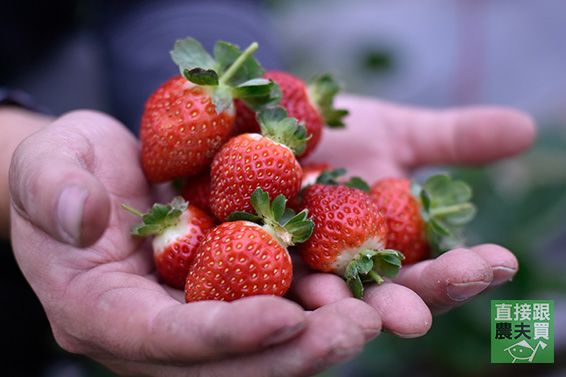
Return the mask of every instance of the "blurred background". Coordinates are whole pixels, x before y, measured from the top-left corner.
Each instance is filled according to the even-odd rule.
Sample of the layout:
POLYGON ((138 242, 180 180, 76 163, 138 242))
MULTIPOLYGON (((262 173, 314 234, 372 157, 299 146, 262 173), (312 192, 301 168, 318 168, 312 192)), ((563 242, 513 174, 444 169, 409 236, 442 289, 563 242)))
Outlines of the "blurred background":
MULTIPOLYGON (((566 376, 566 236, 566 22, 566 2, 558 0, 533 1, 525 0, 272 0, 266 2, 268 22, 275 30, 274 34, 287 69, 306 80, 316 73, 331 72, 343 83, 346 91, 369 95, 396 102, 439 108, 480 104, 512 106, 528 112, 535 118, 539 127, 539 136, 535 145, 524 155, 484 167, 452 168, 454 174, 470 183, 474 190, 479 215, 468 229, 468 244, 498 243, 512 250, 519 258, 520 270, 513 282, 434 319, 432 330, 422 338, 407 340, 384 334, 368 345, 364 353, 353 361, 323 373, 318 377, 427 376, 566 376), (490 364, 490 303, 492 299, 547 299, 555 302, 555 364, 490 364)), ((54 55, 17 82, 19 87, 33 94, 37 101, 58 113, 80 107, 109 109, 101 82, 97 45, 90 32, 66 40, 54 55), (57 78, 57 84, 72 93, 63 104, 53 93, 53 83, 47 73, 56 66, 65 73, 57 78)), ((46 364, 41 376, 72 377, 110 377, 115 375, 90 360, 63 352, 54 342, 46 322, 30 323, 29 333, 7 334, 5 338, 19 337, 23 344, 40 344, 49 351, 38 362, 46 364)), ((25 313, 41 310, 32 294, 23 301, 16 296, 23 313, 14 314, 14 320, 26 320, 25 313)), ((18 353, 8 358, 29 362, 24 350, 14 349, 18 353)), ((12 267, 7 273, 15 274, 11 284, 25 284, 12 267)), ((93 8, 79 8, 81 15, 93 8)))
POLYGON ((405 340, 384 333, 370 344, 358 359, 324 373, 319 377, 425 376, 566 376, 566 176, 566 24, 564 18, 566 3, 562 1, 533 2, 528 0, 500 1, 470 0, 381 1, 363 0, 302 1, 272 2, 274 20, 285 43, 292 70, 305 79, 318 72, 331 71, 344 83, 346 90, 403 103, 439 108, 480 104, 512 106, 528 112, 536 119, 540 132, 537 142, 527 154, 485 167, 452 169, 453 173, 471 184, 479 214, 468 229, 468 244, 498 243, 512 250, 519 257, 520 268, 516 278, 502 288, 488 293, 446 314, 434 318, 432 329, 422 338, 405 340), (490 364, 490 303, 492 299, 547 299, 555 302, 555 365, 533 364, 490 364))

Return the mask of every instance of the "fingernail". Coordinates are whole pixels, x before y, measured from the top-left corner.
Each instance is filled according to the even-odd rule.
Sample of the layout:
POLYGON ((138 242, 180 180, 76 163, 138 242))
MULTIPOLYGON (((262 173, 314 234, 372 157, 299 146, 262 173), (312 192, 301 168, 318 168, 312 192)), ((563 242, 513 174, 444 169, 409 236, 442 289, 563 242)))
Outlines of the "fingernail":
POLYGON ((272 334, 263 341, 263 345, 267 347, 273 345, 282 343, 292 338, 302 331, 306 327, 306 322, 303 321, 294 326, 285 327, 279 330, 272 334))
POLYGON ((88 191, 74 186, 69 186, 63 190, 59 198, 57 209, 57 218, 61 236, 68 243, 74 245, 78 245, 80 240, 80 236, 82 224, 82 219, 85 199, 88 195, 88 191))
POLYGON ((368 342, 376 338, 382 332, 378 329, 368 329, 364 331, 364 334, 366 342, 368 342))
POLYGON ((464 301, 476 295, 485 289, 489 286, 489 282, 477 281, 479 282, 457 283, 449 283, 446 289, 448 295, 452 300, 457 301, 464 301))
POLYGON ((494 267, 493 270, 493 278, 492 285, 500 285, 509 281, 514 277, 517 272, 517 269, 505 267, 501 266, 502 267, 494 267))

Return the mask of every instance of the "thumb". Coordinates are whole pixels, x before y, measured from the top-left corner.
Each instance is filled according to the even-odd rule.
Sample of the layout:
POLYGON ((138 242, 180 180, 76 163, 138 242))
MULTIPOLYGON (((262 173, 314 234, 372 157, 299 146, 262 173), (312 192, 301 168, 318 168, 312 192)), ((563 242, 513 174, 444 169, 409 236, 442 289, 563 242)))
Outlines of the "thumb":
POLYGON ((93 175, 94 153, 87 136, 80 131, 85 127, 70 127, 73 115, 60 119, 24 140, 15 151, 12 160, 9 174, 10 190, 12 206, 15 211, 12 216, 20 215, 55 239, 74 246, 84 247, 92 244, 102 235, 108 223, 110 212, 110 201, 108 193, 100 181, 93 175))

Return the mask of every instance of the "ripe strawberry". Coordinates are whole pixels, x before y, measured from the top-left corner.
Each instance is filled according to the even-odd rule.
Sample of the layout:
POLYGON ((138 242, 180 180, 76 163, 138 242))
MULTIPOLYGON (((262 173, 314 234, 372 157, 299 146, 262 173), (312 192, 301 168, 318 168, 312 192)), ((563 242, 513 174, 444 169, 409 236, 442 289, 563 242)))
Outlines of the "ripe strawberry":
POLYGON ((152 208, 150 213, 144 214, 126 205, 122 206, 129 211, 143 218, 143 223, 134 225, 131 232, 134 236, 154 236, 152 243, 154 260, 158 274, 166 284, 176 288, 183 288, 185 283, 189 267, 193 260, 197 249, 204 237, 215 225, 211 217, 198 208, 189 204, 180 197, 176 197, 170 204, 165 205, 157 203, 152 208))
POLYGON ((286 111, 280 107, 274 107, 260 112, 258 117, 262 128, 262 134, 242 134, 234 137, 227 142, 216 155, 211 166, 211 190, 210 203, 213 214, 221 221, 226 221, 229 214, 235 211, 253 211, 250 201, 250 197, 256 188, 260 187, 272 197, 282 193, 290 202, 298 195, 301 185, 302 170, 294 154, 300 154, 304 148, 306 140, 304 127, 298 125, 295 119, 287 117, 286 111))
MULTIPOLYGON (((290 117, 296 118, 299 122, 303 122, 310 138, 305 151, 301 158, 306 157, 316 148, 320 141, 324 124, 333 127, 343 127, 342 119, 348 112, 344 110, 335 110, 332 105, 334 96, 339 92, 339 86, 329 74, 316 76, 309 85, 300 79, 287 72, 281 71, 268 71, 263 77, 272 80, 277 83, 282 93, 280 105, 286 109, 290 117)), ((254 111, 240 101, 236 101, 236 117, 233 134, 258 132, 259 126, 254 117, 254 111)))
POLYGON ((245 296, 258 295, 273 295, 282 296, 287 292, 292 280, 293 272, 291 259, 286 247, 308 240, 314 226, 305 211, 291 217, 285 209, 285 198, 279 194, 270 205, 270 199, 267 193, 258 188, 253 194, 251 200, 258 216, 240 212, 232 215, 229 222, 224 222, 210 231, 199 248, 186 280, 185 293, 186 302, 205 300, 221 300, 232 301, 245 296))
POLYGON ((474 206, 469 202, 472 193, 470 187, 462 181, 452 181, 448 175, 437 175, 428 179, 422 188, 407 178, 384 178, 374 183, 371 187, 370 193, 377 202, 387 220, 389 230, 385 247, 401 251, 405 256, 404 265, 416 262, 454 247, 461 242, 460 236, 464 225, 473 219, 476 211, 474 206))
POLYGON ((257 43, 252 44, 241 54, 235 46, 219 41, 214 48, 215 60, 206 52, 200 43, 190 37, 176 42, 171 56, 180 69, 181 75, 169 79, 148 98, 143 112, 140 130, 142 165, 147 178, 150 182, 160 183, 197 173, 209 166, 215 153, 229 138, 235 115, 233 99, 238 98, 257 107, 271 101, 273 82, 261 78, 264 72, 258 64, 251 56, 257 48, 257 43))
POLYGON ((212 215, 210 204, 211 178, 209 169, 192 176, 188 177, 183 182, 179 193, 185 200, 209 214, 212 215))
POLYGON ((326 185, 317 183, 306 188, 302 195, 302 204, 312 216, 315 226, 312 236, 298 247, 302 257, 311 268, 324 272, 330 272, 344 277, 354 296, 360 298, 363 292, 363 282, 372 281, 383 282, 381 275, 392 278, 396 276, 401 265, 402 254, 394 250, 385 249, 387 230, 386 220, 381 214, 377 205, 371 196, 362 190, 341 185, 326 185))

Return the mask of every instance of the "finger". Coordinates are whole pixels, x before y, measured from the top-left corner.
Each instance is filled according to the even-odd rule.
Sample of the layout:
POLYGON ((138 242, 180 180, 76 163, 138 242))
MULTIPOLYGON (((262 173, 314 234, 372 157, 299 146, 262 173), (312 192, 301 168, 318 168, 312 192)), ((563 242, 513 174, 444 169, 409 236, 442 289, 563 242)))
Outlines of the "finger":
POLYGON ((336 314, 343 316, 353 321, 362 331, 367 342, 376 337, 380 334, 382 326, 381 318, 378 312, 371 306, 362 300, 351 298, 347 298, 338 300, 321 307, 319 310, 329 311, 336 314))
POLYGON ((421 336, 427 333, 432 324, 432 315, 428 307, 416 293, 406 287, 393 283, 384 283, 380 285, 374 284, 366 288, 364 292, 364 301, 376 309, 382 321, 383 330, 401 337, 406 338, 413 338, 421 336))
POLYGON ((352 298, 353 296, 350 290, 347 286, 342 278, 336 275, 329 273, 324 273, 312 272, 301 276, 296 277, 288 296, 300 304, 307 309, 312 310, 316 309, 328 304, 347 298, 352 298))
POLYGON ((96 277, 90 272, 74 278, 74 284, 66 294, 67 301, 79 301, 85 291, 89 291, 89 300, 84 300, 82 305, 70 305, 58 311, 60 316, 65 315, 76 319, 89 318, 88 322, 75 320, 63 322, 54 328, 60 330, 54 333, 58 342, 67 351, 99 357, 162 364, 187 365, 206 361, 219 360, 231 356, 253 352, 284 342, 301 333, 306 325, 305 311, 292 301, 270 296, 256 296, 237 300, 233 302, 205 301, 187 304, 181 303, 170 297, 157 285, 139 276, 124 276, 116 283, 116 275, 123 275, 117 272, 107 273, 96 277), (91 344, 95 344, 96 348, 91 350, 91 344), (105 350, 101 355, 99 349, 105 350))
POLYGON ((414 110, 400 129, 401 135, 407 142, 410 153, 405 154, 404 165, 412 168, 430 164, 481 164, 491 162, 518 154, 530 146, 535 139, 536 129, 532 118, 521 112, 505 108, 487 107, 470 107, 453 109, 444 111, 414 110))
POLYGON ((243 353, 217 361, 184 364, 132 363, 105 363, 118 372, 135 375, 141 373, 145 375, 168 376, 211 375, 222 377, 233 376, 236 370, 238 375, 253 377, 271 376, 288 377, 312 376, 332 366, 349 360, 361 353, 365 344, 365 337, 362 330, 348 317, 340 314, 338 308, 322 308, 311 313, 306 318, 306 324, 303 331, 296 336, 288 340, 254 352, 243 353))
POLYGON ((493 274, 493 279, 489 288, 495 288, 508 282, 514 277, 518 270, 519 264, 515 255, 505 248, 501 246, 493 244, 484 244, 469 248, 483 258, 491 266, 493 274))
POLYGON ((169 362, 173 361, 180 362, 213 360, 232 355, 252 352, 284 342, 298 335, 306 326, 305 312, 300 306, 290 301, 270 296, 255 296, 234 301, 230 303, 209 301, 172 306, 162 311, 153 319, 151 329, 144 340, 148 353, 157 359, 169 362))
MULTIPOLYGON (((10 170, 10 188, 13 206, 17 213, 30 221, 52 237, 62 242, 77 246, 90 245, 98 239, 106 227, 110 212, 110 203, 107 188, 96 176, 101 156, 110 160, 120 153, 124 155, 135 154, 131 150, 132 144, 122 126, 110 118, 93 112, 74 112, 60 118, 22 142, 14 154, 10 170), (107 141, 113 137, 119 139, 118 147, 107 141), (112 133, 102 131, 109 128, 113 129, 112 133), (103 154, 98 148, 104 148, 103 154)), ((120 166, 121 160, 117 157, 114 161, 114 166, 120 166)))
POLYGON ((462 304, 488 288, 493 280, 493 273, 491 265, 476 252, 462 248, 452 250, 445 253, 433 260, 429 260, 403 267, 395 281, 415 291, 429 306, 433 312, 437 314, 442 313, 462 304))

